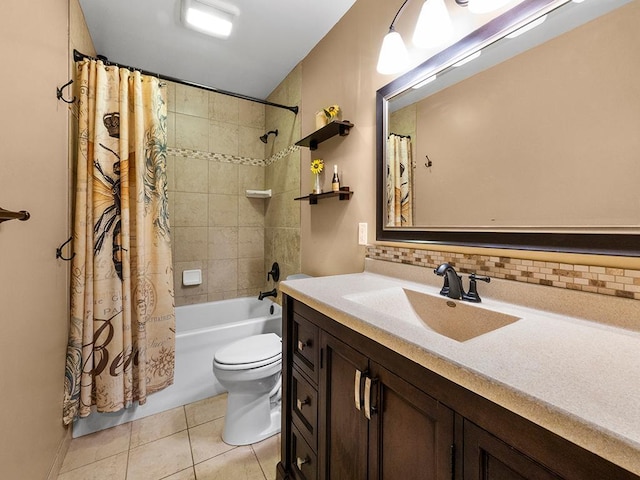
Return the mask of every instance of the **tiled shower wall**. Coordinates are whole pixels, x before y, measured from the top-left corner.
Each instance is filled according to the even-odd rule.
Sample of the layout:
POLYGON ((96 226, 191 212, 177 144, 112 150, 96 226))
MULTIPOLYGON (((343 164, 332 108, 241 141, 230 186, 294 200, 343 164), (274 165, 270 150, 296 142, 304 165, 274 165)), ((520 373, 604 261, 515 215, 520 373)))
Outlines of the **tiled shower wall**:
POLYGON ((245 189, 265 189, 264 144, 258 139, 265 131, 265 105, 178 84, 168 83, 168 172, 170 216, 172 231, 176 305, 204 302, 255 294, 264 286, 264 254, 265 200, 246 198, 245 189), (182 285, 182 272, 186 269, 202 269, 202 285, 186 287, 182 285))
POLYGON ((380 245, 372 245, 367 247, 366 257, 385 261, 415 265, 430 268, 434 268, 444 262, 450 263, 461 273, 477 273, 503 279, 607 295, 640 300, 640 270, 604 267, 593 265, 563 263, 529 260, 506 257, 468 254, 380 245))

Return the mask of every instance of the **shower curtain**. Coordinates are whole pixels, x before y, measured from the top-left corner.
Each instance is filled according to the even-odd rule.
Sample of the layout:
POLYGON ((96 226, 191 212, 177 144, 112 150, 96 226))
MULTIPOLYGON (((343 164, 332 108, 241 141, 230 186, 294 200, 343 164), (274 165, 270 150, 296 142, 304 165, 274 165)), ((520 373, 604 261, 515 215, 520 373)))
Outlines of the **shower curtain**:
POLYGON ((387 173, 386 189, 387 209, 387 226, 413 226, 412 197, 412 159, 411 138, 404 136, 394 134, 390 134, 387 141, 386 155, 387 173))
POLYGON ((65 375, 64 423, 68 424, 77 416, 88 416, 93 404, 100 412, 113 412, 129 406, 134 402, 145 403, 147 395, 173 384, 175 345, 175 320, 172 263, 169 231, 166 168, 166 91, 155 77, 142 76, 140 72, 104 65, 101 61, 85 60, 76 64, 79 89, 79 115, 73 236, 75 256, 72 261, 71 284, 71 315, 65 375))

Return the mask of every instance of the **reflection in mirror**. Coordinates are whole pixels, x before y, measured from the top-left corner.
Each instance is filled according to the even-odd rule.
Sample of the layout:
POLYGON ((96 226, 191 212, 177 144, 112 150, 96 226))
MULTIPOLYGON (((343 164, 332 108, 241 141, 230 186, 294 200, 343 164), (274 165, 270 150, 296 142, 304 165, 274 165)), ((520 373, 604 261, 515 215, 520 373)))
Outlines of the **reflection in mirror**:
POLYGON ((638 52, 640 48, 640 0, 609 0, 578 3, 563 1, 526 1, 434 58, 378 91, 378 176, 378 240, 411 240, 553 250, 640 255, 640 196, 636 194, 640 179, 640 93, 638 52), (538 17, 537 26, 524 33, 527 24, 538 17), (475 50, 483 54, 464 63, 475 50))

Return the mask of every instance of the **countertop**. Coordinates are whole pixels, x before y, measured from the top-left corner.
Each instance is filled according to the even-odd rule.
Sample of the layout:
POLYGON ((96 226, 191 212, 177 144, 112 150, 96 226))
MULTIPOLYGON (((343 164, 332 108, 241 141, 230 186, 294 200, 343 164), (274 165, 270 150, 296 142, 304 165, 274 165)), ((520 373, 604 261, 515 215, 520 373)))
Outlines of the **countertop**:
POLYGON ((477 306, 517 316, 519 321, 462 343, 438 334, 419 324, 401 320, 388 308, 370 308, 344 297, 398 287, 438 295, 440 278, 429 279, 430 284, 366 271, 360 273, 284 281, 280 283, 280 290, 341 323, 454 382, 613 462, 640 476, 640 332, 566 314, 574 302, 579 312, 602 311, 604 304, 612 319, 636 314, 632 321, 640 321, 640 303, 632 300, 603 299, 601 295, 589 294, 571 297, 575 292, 562 292, 550 287, 530 290, 536 301, 515 303, 491 297, 492 285, 497 283, 496 292, 506 288, 498 282, 478 285, 483 301, 477 306), (548 294, 555 299, 550 304, 562 303, 562 313, 525 306, 521 303, 545 304, 543 296, 548 294))

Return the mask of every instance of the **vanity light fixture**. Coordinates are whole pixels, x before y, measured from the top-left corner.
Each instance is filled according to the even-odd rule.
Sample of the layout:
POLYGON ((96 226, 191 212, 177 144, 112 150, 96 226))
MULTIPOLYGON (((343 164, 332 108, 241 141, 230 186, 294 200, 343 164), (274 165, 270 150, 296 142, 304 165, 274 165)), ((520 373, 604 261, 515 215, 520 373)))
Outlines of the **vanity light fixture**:
MULTIPOLYGON (((444 0, 425 0, 422 6, 413 35, 413 43, 418 47, 423 48, 436 47, 447 41, 453 33, 453 24, 444 0)), ((392 74, 401 72, 409 66, 409 56, 405 45, 400 34, 395 30, 394 25, 409 0, 404 0, 391 22, 388 33, 384 37, 378 60, 377 71, 382 74, 392 74)), ((463 7, 468 6, 471 13, 486 13, 502 7, 513 0, 454 0, 457 5, 463 7)))
POLYGON ((182 20, 185 26, 196 31, 212 36, 225 39, 230 36, 233 26, 233 21, 240 13, 238 8, 233 5, 217 0, 182 0, 182 20))

